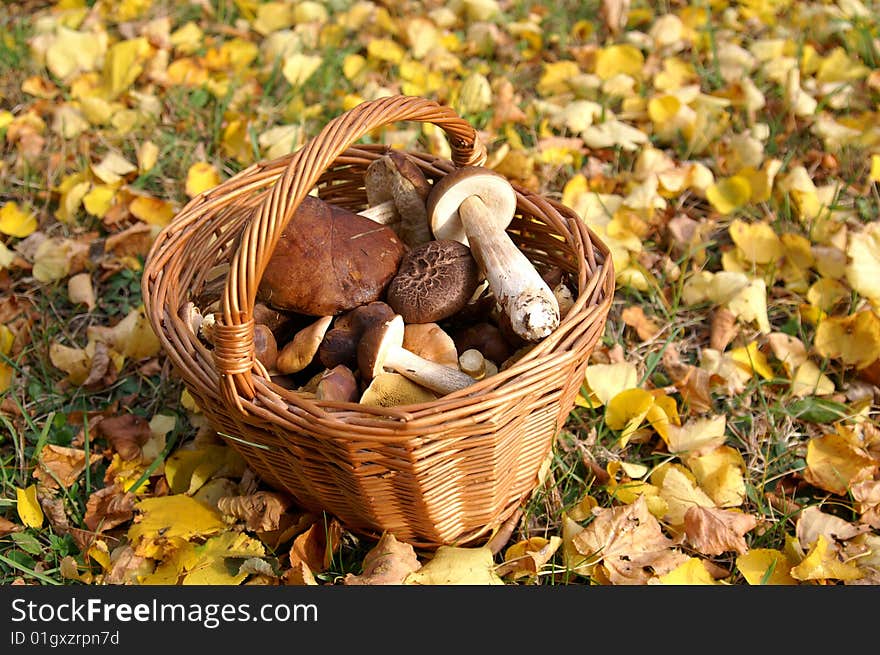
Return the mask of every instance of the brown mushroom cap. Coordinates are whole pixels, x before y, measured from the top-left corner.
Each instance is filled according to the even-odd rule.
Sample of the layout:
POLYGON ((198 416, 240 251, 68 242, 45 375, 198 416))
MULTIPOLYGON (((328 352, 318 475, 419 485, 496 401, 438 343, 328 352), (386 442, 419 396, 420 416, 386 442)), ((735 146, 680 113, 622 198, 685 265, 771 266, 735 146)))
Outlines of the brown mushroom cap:
POLYGON ((499 365, 509 357, 513 349, 504 336, 503 332, 493 324, 486 322, 480 322, 461 329, 454 332, 452 337, 460 354, 469 349, 476 349, 487 359, 499 365))
POLYGON ((458 365, 458 352, 453 338, 436 323, 411 323, 405 325, 404 330, 403 348, 422 358, 447 366, 454 367, 458 365))
POLYGON ((268 326, 264 324, 259 323, 254 326, 254 342, 255 356, 263 365, 268 370, 274 369, 278 354, 278 348, 276 339, 274 334, 268 326))
POLYGON ((455 240, 446 239, 430 241, 414 248, 403 257, 397 273, 388 286, 386 293, 387 304, 396 312, 401 315, 406 323, 422 323, 437 322, 454 314, 463 308, 471 298, 481 277, 478 265, 467 246, 455 240))
POLYGON ((355 375, 347 366, 337 365, 331 369, 325 370, 321 375, 316 386, 315 393, 317 399, 331 401, 354 402, 358 399, 359 391, 358 384, 355 375))
POLYGON ((384 370, 384 363, 390 350, 402 346, 404 335, 404 321, 396 317, 366 331, 359 342, 357 356, 359 373, 366 380, 370 380, 384 370))
POLYGON ((308 195, 301 203, 283 231, 263 274, 258 290, 258 298, 275 308, 315 316, 335 315, 352 308, 379 299, 395 273, 407 248, 393 230, 338 206, 308 195))
POLYGON ((365 331, 372 326, 384 321, 390 320, 395 314, 393 309, 387 304, 381 301, 375 301, 355 308, 338 317, 335 321, 333 327, 325 335, 318 349, 318 358, 326 368, 332 368, 340 363, 353 368, 357 367, 357 348, 359 340, 365 331))
POLYGON ((459 207, 464 200, 473 195, 478 196, 487 207, 495 228, 500 231, 505 230, 514 216, 516 209, 516 194, 508 181, 501 175, 487 168, 475 166, 465 166, 452 171, 435 182, 426 204, 431 228, 436 239, 453 239, 468 246, 468 240, 459 213, 459 207))

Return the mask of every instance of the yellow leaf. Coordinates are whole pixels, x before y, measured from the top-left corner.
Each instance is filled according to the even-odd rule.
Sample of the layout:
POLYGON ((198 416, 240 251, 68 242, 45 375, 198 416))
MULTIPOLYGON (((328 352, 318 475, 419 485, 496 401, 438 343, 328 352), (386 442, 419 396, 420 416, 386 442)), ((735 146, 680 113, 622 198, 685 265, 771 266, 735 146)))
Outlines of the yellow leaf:
POLYGON ((226 526, 219 513, 213 509, 186 495, 171 495, 167 496, 145 498, 138 502, 135 508, 140 514, 139 520, 132 524, 127 533, 128 538, 134 543, 145 540, 181 538, 188 539, 198 536, 208 536, 222 531, 226 526))
POLYGON ((847 581, 856 580, 863 577, 863 573, 857 566, 841 561, 837 547, 832 545, 824 534, 820 534, 812 549, 801 562, 790 570, 791 576, 798 580, 804 581, 809 580, 840 580, 847 581))
POLYGON ((41 242, 34 255, 32 274, 40 282, 48 283, 62 279, 70 273, 73 260, 82 255, 85 249, 87 253, 88 247, 71 239, 60 237, 52 237, 41 242))
POLYGON ((202 85, 208 80, 208 72, 200 60, 190 57, 182 57, 171 62, 168 66, 166 73, 169 82, 173 85, 197 87, 202 85))
POLYGON ((58 30, 45 53, 45 62, 47 67, 54 76, 65 81, 70 79, 77 73, 90 71, 95 69, 105 52, 107 43, 107 35, 103 32, 81 32, 61 26, 58 30))
POLYGON ((108 99, 114 99, 129 88, 143 71, 143 63, 151 51, 151 46, 144 36, 115 43, 106 54, 102 74, 104 89, 108 99))
POLYGON ((194 556, 187 564, 182 584, 187 585, 239 585, 249 576, 247 572, 236 571, 238 567, 230 569, 228 559, 240 560, 263 557, 266 553, 263 543, 243 533, 225 532, 209 539, 202 546, 196 546, 193 552, 194 556))
MULTIPOLYGON (((5 325, 0 323, 0 354, 7 356, 10 354, 15 340, 15 334, 5 325)), ((11 385, 14 369, 2 359, 0 359, 0 394, 8 390, 11 385)))
POLYGON ((374 39, 369 42, 367 48, 368 57, 375 60, 385 61, 394 64, 398 64, 404 59, 405 50, 397 43, 390 39, 382 38, 380 39, 374 39))
POLYGON ((749 585, 794 585, 798 584, 796 579, 790 575, 791 564, 785 554, 777 550, 756 548, 737 556, 736 563, 737 568, 749 585))
POLYGON ((27 212, 19 208, 18 204, 14 201, 7 201, 0 209, 0 232, 9 236, 20 238, 26 237, 36 231, 38 226, 36 218, 31 212, 27 212))
POLYGON ((265 35, 291 27, 294 23, 294 6, 286 2, 274 1, 270 1, 259 5, 256 9, 256 17, 252 24, 254 29, 260 34, 265 35))
POLYGON ((148 140, 139 145, 137 152, 138 170, 141 175, 151 170, 157 162, 159 153, 159 149, 156 144, 148 140))
POLYGON ((307 55, 300 53, 295 53, 285 58, 282 69, 282 74, 292 87, 297 88, 303 85, 315 72, 320 66, 322 62, 322 57, 315 55, 307 55))
POLYGON ((714 579, 707 569, 703 560, 695 557, 690 557, 683 563, 668 573, 657 577, 651 584, 678 585, 722 585, 723 583, 714 579))
POLYGON ((880 358, 880 317, 871 310, 864 310, 845 317, 830 316, 820 321, 815 334, 814 345, 816 352, 823 357, 838 359, 846 365, 854 365, 858 368, 864 368, 880 358))
POLYGON ((136 196, 130 204, 129 209, 133 216, 146 223, 162 227, 168 225, 173 217, 175 212, 174 208, 172 204, 158 198, 147 196, 136 196))
POLYGON ((745 371, 750 374, 756 373, 765 379, 773 379, 775 375, 764 353, 758 349, 758 342, 752 341, 747 346, 734 349, 730 352, 731 358, 745 371))
POLYGON ((91 166, 92 172, 103 182, 109 184, 117 183, 122 181, 124 176, 137 170, 136 166, 130 162, 117 152, 111 151, 98 163, 91 166))
POLYGON ((689 473, 681 465, 671 464, 661 471, 655 471, 651 482, 660 486, 659 496, 667 502, 668 508, 663 520, 674 528, 682 528, 684 524, 684 518, 688 509, 693 506, 710 507, 715 507, 715 503, 694 481, 689 473))
POLYGON ((625 446, 632 435, 639 427, 645 419, 654 402, 653 394, 645 390, 636 388, 623 391, 615 395, 607 404, 605 414, 606 425, 613 430, 622 430, 620 437, 620 445, 625 446))
POLYGON ((726 418, 723 414, 715 417, 689 420, 681 427, 673 425, 668 426, 667 430, 668 434, 667 443, 668 448, 671 453, 680 453, 689 452, 696 453, 709 451, 723 444, 725 438, 726 418))
POLYGON ((640 50, 630 44, 615 44, 599 50, 596 55, 595 72, 600 79, 607 80, 619 74, 628 75, 632 77, 640 77, 644 61, 644 56, 640 50))
POLYGON ((737 507, 743 504, 746 497, 746 489, 744 477, 745 464, 739 451, 729 446, 721 445, 700 455, 688 456, 685 461, 687 466, 693 473, 699 485, 712 499, 718 508, 737 507))
POLYGON ((716 211, 724 215, 730 214, 747 203, 751 199, 752 191, 749 180, 742 176, 736 175, 732 177, 720 179, 706 189, 706 196, 716 211))
POLYGON ((849 262, 846 267, 846 278, 851 287, 860 294, 870 299, 880 308, 880 221, 875 220, 859 231, 850 234, 846 251, 849 258, 849 262))
POLYGON ((733 298, 726 303, 727 308, 741 320, 756 323, 761 333, 768 334, 771 330, 767 307, 767 294, 765 281, 759 277, 751 280, 747 286, 739 291, 733 298))
POLYGON ((844 436, 838 433, 833 433, 811 439, 807 444, 805 479, 814 486, 839 495, 845 495, 851 484, 872 478, 878 467, 877 461, 868 456, 861 448, 857 448, 844 436))
POLYGON ((88 213, 99 218, 104 217, 113 204, 117 189, 116 185, 94 185, 88 193, 82 199, 83 206, 88 213))
POLYGON ((36 485, 31 485, 24 489, 16 487, 17 511, 19 517, 24 525, 33 528, 40 528, 44 520, 44 515, 37 496, 37 490, 36 485))
POLYGON ((635 388, 638 383, 638 373, 635 365, 629 362, 621 362, 613 364, 599 364, 591 365, 586 368, 585 383, 587 396, 578 396, 577 404, 586 407, 595 407, 599 405, 607 405, 610 400, 619 393, 627 389, 635 388))
POLYGON ((783 243, 769 224, 761 222, 749 224, 737 218, 728 228, 732 239, 739 248, 747 261, 759 264, 767 264, 783 257, 783 243))
POLYGON ((90 340, 103 342, 118 352, 131 359, 138 360, 157 355, 162 347, 145 314, 143 306, 130 311, 126 316, 113 327, 109 327, 93 325, 87 329, 87 334, 90 340))
POLYGON ((413 585, 504 585, 503 580, 496 574, 492 551, 486 546, 476 548, 445 546, 440 546, 435 552, 433 557, 419 569, 409 574, 404 580, 404 584, 413 585))
POLYGON ((214 166, 207 162, 198 162, 191 165, 188 170, 185 188, 187 195, 191 198, 218 185, 221 182, 219 174, 214 166))
POLYGON ((542 74, 537 84, 536 88, 539 94, 543 96, 550 96, 566 92, 570 90, 570 84, 572 79, 580 75, 580 70, 576 62, 572 61, 565 60, 557 62, 544 63, 542 74))
POLYGON ((791 382, 791 394, 796 397, 801 397, 809 395, 822 396, 830 395, 834 393, 836 389, 833 381, 820 371, 819 367, 813 361, 806 361, 797 368, 791 382))
POLYGON ((880 154, 873 154, 871 157, 871 164, 869 176, 870 181, 880 183, 880 154))
POLYGON ((217 445, 206 445, 196 449, 179 449, 167 458, 165 464, 165 474, 173 494, 183 493, 193 494, 212 477, 220 471, 228 471, 230 475, 244 468, 242 459, 235 451, 227 446, 217 445))

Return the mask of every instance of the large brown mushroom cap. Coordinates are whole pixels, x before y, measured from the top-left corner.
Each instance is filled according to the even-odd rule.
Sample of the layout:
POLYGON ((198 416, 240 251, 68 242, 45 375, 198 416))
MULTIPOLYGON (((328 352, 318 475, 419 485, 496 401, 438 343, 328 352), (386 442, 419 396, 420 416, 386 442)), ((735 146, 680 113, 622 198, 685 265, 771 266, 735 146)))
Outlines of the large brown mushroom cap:
POLYGON ((464 307, 472 297, 481 277, 478 265, 467 246, 455 240, 432 240, 413 249, 403 257, 397 273, 388 286, 386 294, 387 303, 408 323, 425 323, 436 322, 453 315, 464 307))
POLYGON ((284 230, 262 276, 258 292, 258 298, 279 309, 315 316, 335 315, 352 308, 379 299, 396 272, 407 247, 392 230, 354 213, 311 196, 306 196, 284 230))

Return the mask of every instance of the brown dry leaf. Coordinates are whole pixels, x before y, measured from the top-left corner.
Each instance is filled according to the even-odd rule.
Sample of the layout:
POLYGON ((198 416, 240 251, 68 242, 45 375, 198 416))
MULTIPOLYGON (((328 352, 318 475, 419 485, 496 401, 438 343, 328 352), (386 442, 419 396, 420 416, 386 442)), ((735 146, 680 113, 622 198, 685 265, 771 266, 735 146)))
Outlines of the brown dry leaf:
POLYGON ((310 568, 304 561, 298 560, 292 563, 292 567, 285 572, 282 577, 285 585, 308 586, 314 586, 318 584, 310 568))
POLYGON ((91 311, 96 305, 95 293, 90 273, 83 272, 72 276, 68 281, 68 296, 71 303, 86 305, 87 309, 91 311))
POLYGON ((704 413, 712 410, 713 404, 710 390, 712 385, 724 381, 720 376, 715 375, 704 369, 682 362, 678 353, 672 348, 667 348, 663 355, 662 362, 667 373, 681 395, 684 402, 694 411, 698 413, 704 413))
POLYGON ((858 504, 857 509, 860 515, 859 521, 876 529, 880 529, 880 480, 865 481, 851 485, 851 493, 858 504))
MULTIPOLYGON (((38 465, 34 472, 34 477, 40 480, 42 484, 48 488, 57 488, 59 483, 66 489, 75 483, 86 467, 86 454, 84 450, 48 444, 43 447, 40 455, 38 465)), ((90 454, 88 466, 94 464, 103 457, 99 454, 90 454)))
POLYGON ((99 342, 94 343, 94 352, 89 363, 89 370, 86 379, 81 383, 83 387, 91 389, 100 389, 110 387, 116 380, 119 372, 113 360, 112 353, 109 347, 105 343, 99 342))
POLYGON ((798 518, 796 526, 796 535, 801 548, 811 548, 816 542, 821 534, 831 543, 849 540, 870 529, 865 525, 854 525, 834 515, 824 512, 816 506, 805 507, 798 518))
POLYGON ((156 563, 148 558, 136 554, 131 545, 124 545, 112 551, 110 557, 111 566, 103 580, 105 584, 123 585, 128 584, 139 584, 141 578, 152 573, 156 563))
POLYGON ((363 571, 360 575, 348 574, 344 577, 343 585, 401 585, 407 576, 422 567, 414 550, 410 544, 398 541, 393 534, 385 532, 375 546, 367 553, 363 561, 363 571))
POLYGON ((95 428, 98 434, 106 439, 123 460, 129 461, 141 458, 143 445, 149 440, 151 433, 149 422, 143 417, 133 414, 122 414, 124 415, 102 418, 95 428))
POLYGON ((609 581, 613 584, 646 584, 651 577, 669 572, 685 561, 688 557, 674 548, 680 542, 670 539, 663 533, 659 521, 650 513, 645 496, 640 496, 634 503, 623 507, 599 508, 594 510, 595 518, 583 531, 573 537, 572 542, 577 551, 584 556, 596 556, 607 572, 609 581))
POLYGON ((518 542, 512 545, 505 551, 505 562, 496 568, 496 574, 502 577, 510 575, 514 581, 523 578, 535 578, 543 566, 549 562, 562 543, 562 539, 554 535, 549 539, 542 537, 533 537, 518 542))
POLYGON ((19 532, 25 529, 23 526, 12 522, 5 518, 0 517, 0 537, 4 537, 15 532, 19 532))
POLYGON ((321 572, 329 566, 332 556, 340 547, 342 532, 341 524, 334 518, 328 523, 321 521, 313 524, 310 528, 295 539, 289 554, 291 565, 296 571, 302 563, 310 573, 321 572))
POLYGON ((290 505, 292 501, 287 497, 277 492, 259 491, 253 494, 237 496, 231 496, 220 498, 217 502, 217 507, 222 514, 238 520, 244 520, 248 530, 268 532, 279 528, 281 516, 290 505))
POLYGON ((711 322, 710 347, 722 353, 738 334, 740 329, 735 314, 726 307, 720 307, 713 312, 711 322))
POLYGON ((638 336, 641 341, 646 341, 657 335, 660 331, 660 326, 651 318, 646 315, 640 306, 631 306, 624 309, 620 315, 625 324, 635 329, 638 336))
POLYGON ((84 523, 90 530, 99 531, 108 530, 132 519, 134 512, 134 507, 136 499, 134 493, 126 492, 119 484, 113 484, 91 493, 87 502, 84 523))
POLYGON ((757 520, 753 515, 731 510, 693 505, 688 508, 684 517, 684 528, 687 541, 702 554, 713 556, 730 551, 743 554, 749 550, 743 535, 757 526, 757 520))
POLYGON ((41 495, 39 500, 44 515, 55 533, 60 535, 67 534, 71 528, 67 514, 64 508, 64 503, 63 498, 45 495, 41 495))

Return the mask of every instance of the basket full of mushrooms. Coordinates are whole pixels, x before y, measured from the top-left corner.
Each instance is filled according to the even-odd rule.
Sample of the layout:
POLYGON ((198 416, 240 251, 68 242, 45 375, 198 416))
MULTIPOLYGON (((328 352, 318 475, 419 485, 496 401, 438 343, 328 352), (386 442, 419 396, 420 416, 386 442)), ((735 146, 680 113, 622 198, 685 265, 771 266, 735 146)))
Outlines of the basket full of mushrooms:
POLYGON ((364 103, 330 121, 321 132, 293 154, 255 164, 191 200, 158 236, 147 258, 142 283, 147 314, 176 372, 212 427, 235 448, 266 483, 291 494, 304 509, 330 512, 352 531, 374 536, 386 531, 419 547, 473 543, 511 518, 540 483, 554 440, 574 405, 590 354, 603 331, 614 292, 614 274, 608 250, 569 207, 516 186, 485 165, 486 153, 472 126, 449 108, 419 97, 394 96, 364 103), (375 129, 400 121, 430 122, 446 131, 452 159, 359 142, 375 129))

